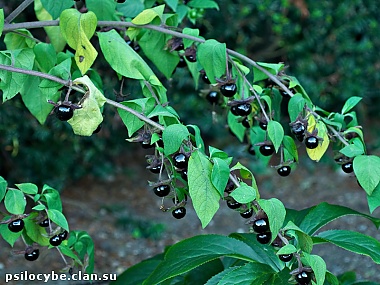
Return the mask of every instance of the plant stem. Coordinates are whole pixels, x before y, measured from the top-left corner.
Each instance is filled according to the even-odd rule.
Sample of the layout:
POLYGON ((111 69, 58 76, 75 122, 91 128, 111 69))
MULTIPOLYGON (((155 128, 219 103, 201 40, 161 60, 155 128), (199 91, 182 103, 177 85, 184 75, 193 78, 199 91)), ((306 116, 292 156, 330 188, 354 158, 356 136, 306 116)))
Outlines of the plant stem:
POLYGON ((335 130, 332 126, 328 125, 327 124, 328 129, 342 142, 345 146, 347 146, 350 144, 335 130))
POLYGON ((6 23, 10 23, 11 22, 20 14, 31 4, 35 1, 33 0, 24 0, 20 5, 7 16, 4 22, 6 23))

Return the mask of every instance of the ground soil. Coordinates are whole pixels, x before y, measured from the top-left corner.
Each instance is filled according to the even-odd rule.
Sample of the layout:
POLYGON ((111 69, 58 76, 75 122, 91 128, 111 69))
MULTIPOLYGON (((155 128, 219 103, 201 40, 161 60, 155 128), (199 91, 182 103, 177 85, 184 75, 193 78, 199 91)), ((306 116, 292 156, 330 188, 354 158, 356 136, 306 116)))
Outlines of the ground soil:
MULTIPOLYGON (((190 204, 187 208, 188 212, 183 220, 175 220, 170 213, 165 213, 159 210, 161 201, 151 192, 146 180, 154 180, 156 176, 145 169, 143 164, 127 163, 129 167, 124 175, 119 174, 102 181, 92 177, 86 177, 63 190, 62 195, 64 211, 68 219, 71 230, 86 230, 94 240, 96 248, 96 273, 120 273, 132 265, 163 251, 166 246, 195 235, 213 233, 227 235, 233 232, 248 232, 248 227, 238 213, 226 207, 224 203, 209 226, 203 229, 190 204)), ((277 197, 289 208, 302 209, 324 201, 335 204, 344 205, 363 212, 368 212, 365 192, 357 185, 356 178, 326 164, 315 164, 303 157, 298 168, 287 178, 279 177, 273 168, 256 177, 263 198, 277 197)), ((373 263, 370 258, 350 253, 331 245, 316 245, 314 251, 325 259, 329 270, 337 275, 350 270, 357 271, 357 278, 380 282, 379 274, 380 266, 373 263)), ((35 262, 25 261, 23 257, 12 253, 8 245, 1 240, 2 251, 0 257, 0 276, 6 273, 25 271, 36 273, 58 271, 65 265, 56 250, 41 249, 40 258, 35 262)), ((347 229, 361 232, 380 239, 380 232, 367 219, 356 217, 344 217, 332 223, 326 228, 347 229)), ((127 162, 143 161, 144 153, 127 153, 124 158, 127 162)), ((17 242, 14 249, 22 249, 22 242, 17 242)), ((12 284, 40 284, 31 282, 18 282, 12 284)), ((380 211, 375 211, 374 215, 380 216, 380 211)))

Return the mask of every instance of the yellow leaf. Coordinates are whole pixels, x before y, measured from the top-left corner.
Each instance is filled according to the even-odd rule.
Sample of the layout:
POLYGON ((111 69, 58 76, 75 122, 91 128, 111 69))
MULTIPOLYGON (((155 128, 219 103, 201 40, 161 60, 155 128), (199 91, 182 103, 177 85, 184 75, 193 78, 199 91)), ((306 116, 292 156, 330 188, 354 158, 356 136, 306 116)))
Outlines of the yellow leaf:
MULTIPOLYGON (((308 149, 307 147, 307 153, 310 158, 311 159, 317 162, 320 160, 328 148, 329 144, 329 138, 326 130, 323 131, 324 134, 322 143, 319 143, 318 147, 314 149, 308 149)), ((326 128, 326 127, 323 123, 324 128, 326 128)), ((321 126, 322 128, 322 125, 318 125, 321 126)))
POLYGON ((307 131, 310 133, 312 133, 315 128, 316 124, 316 121, 314 115, 313 115, 309 112, 307 113, 308 119, 308 124, 307 131))
POLYGON ((87 71, 92 65, 96 58, 98 54, 96 50, 89 41, 86 37, 81 37, 80 41, 76 49, 75 58, 76 63, 78 67, 82 74, 86 73, 87 71))
POLYGON ((152 20, 158 16, 157 12, 152 9, 146 9, 136 16, 132 21, 132 23, 138 25, 142 25, 149 24, 152 20))

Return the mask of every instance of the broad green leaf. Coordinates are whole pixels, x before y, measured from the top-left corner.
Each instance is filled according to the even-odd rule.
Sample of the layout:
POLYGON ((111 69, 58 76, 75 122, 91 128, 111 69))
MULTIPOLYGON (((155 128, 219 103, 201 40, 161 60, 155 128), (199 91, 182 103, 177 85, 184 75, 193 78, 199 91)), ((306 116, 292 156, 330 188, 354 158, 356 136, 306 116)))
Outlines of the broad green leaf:
POLYGON ((159 6, 154 8, 147 9, 138 14, 132 21, 133 24, 138 25, 145 25, 151 23, 156 17, 160 17, 161 18, 163 14, 163 11, 164 5, 159 6))
POLYGON ((380 242, 374 238, 363 234, 358 232, 343 230, 328 230, 330 231, 325 231, 318 234, 316 238, 320 238, 323 240, 331 243, 342 248, 358 254, 369 256, 375 263, 380 264, 380 242))
POLYGON ((375 218, 368 215, 364 214, 343 206, 329 204, 324 202, 311 209, 308 213, 304 218, 299 227, 308 234, 312 235, 316 232, 321 228, 330 222, 336 219, 344 216, 351 215, 360 216, 369 219, 378 229, 380 225, 380 219, 375 218))
POLYGON ((286 149, 296 162, 298 162, 298 154, 297 147, 295 143, 293 138, 289 136, 285 135, 282 142, 285 149, 286 149))
POLYGON ((218 10, 219 10, 219 6, 218 5, 215 1, 209 0, 193 0, 186 4, 190 7, 197 8, 214 8, 218 10))
MULTIPOLYGON (((168 106, 156 105, 152 111, 148 114, 148 117, 151 118, 157 116, 168 117, 177 118, 178 120, 178 114, 174 112, 172 112, 172 109, 168 106)), ((151 99, 155 99, 152 97, 148 98, 151 99)), ((144 100, 142 99, 136 99, 139 100, 144 100)), ((155 105, 155 102, 152 104, 155 105)), ((148 110, 150 109, 149 107, 148 110)), ((134 101, 133 99, 132 101, 134 101)))
POLYGON ((6 210, 10 213, 15 215, 22 214, 24 213, 26 205, 26 199, 24 194, 22 191, 13 189, 8 189, 5 196, 4 203, 6 210))
POLYGON ((379 183, 372 193, 371 195, 367 195, 367 199, 370 212, 373 213, 380 205, 380 183, 379 183))
MULTIPOLYGON (((317 162, 320 160, 327 150, 330 142, 326 126, 322 121, 318 121, 316 124, 316 128, 318 129, 318 134, 322 139, 322 143, 319 143, 319 144, 316 148, 312 149, 306 148, 307 153, 310 159, 311 159, 317 162)), ((308 130, 309 128, 311 126, 308 126, 308 130)))
POLYGON ((233 115, 229 110, 227 120, 228 121, 228 125, 232 133, 237 137, 240 142, 243 142, 244 137, 246 129, 239 121, 237 116, 233 115))
POLYGON ((43 204, 39 204, 35 206, 31 209, 38 211, 44 211, 46 208, 47 207, 43 204))
MULTIPOLYGON (((57 53, 63 50, 66 44, 65 40, 62 36, 60 26, 55 26, 57 27, 43 27, 46 32, 52 45, 53 45, 57 53)), ((36 16, 39 21, 46 21, 53 20, 53 18, 45 8, 44 10, 43 4, 42 6, 41 0, 35 0, 34 3, 34 8, 36 16)), ((56 1, 52 0, 48 0, 54 4, 55 4, 56 1)), ((57 17, 59 16, 62 11, 60 11, 57 17)), ((70 1, 71 3, 72 5, 72 1, 70 1)))
POLYGON ((64 215, 59 211, 55 209, 49 209, 47 210, 48 218, 57 225, 68 231, 69 231, 69 229, 67 221, 64 215))
POLYGON ((339 152, 343 154, 348 157, 356 157, 356 156, 364 154, 365 151, 363 142, 362 142, 360 138, 354 138, 351 143, 340 150, 339 152))
POLYGON ((7 188, 7 182, 4 178, 0 176, 0 202, 2 201, 5 196, 7 188))
POLYGON ((296 94, 296 95, 292 97, 289 101, 288 106, 288 112, 290 117, 290 121, 293 122, 295 121, 297 117, 303 110, 305 106, 306 102, 306 101, 301 94, 296 94))
MULTIPOLYGON (((271 63, 257 62, 258 65, 269 72, 274 75, 276 75, 284 68, 284 64, 282 63, 275 64, 271 63)), ((253 67, 254 76, 254 80, 255 82, 263 80, 268 78, 268 76, 266 74, 256 67, 253 67)))
MULTIPOLYGON (((304 252, 309 253, 312 251, 313 247, 313 243, 312 238, 295 224, 292 220, 288 220, 288 215, 285 217, 288 221, 286 225, 283 229, 286 233, 288 235, 291 237, 294 237, 297 242, 297 247, 304 252)), ((304 211, 299 211, 298 214, 303 215, 299 218, 302 218, 304 213, 308 211, 302 210, 304 211)), ((287 209, 287 215, 290 212, 290 211, 291 210, 287 209)))
POLYGON ((368 195, 371 195, 374 190, 380 182, 380 157, 372 155, 359 155, 354 158, 353 163, 354 172, 362 188, 366 191, 368 195))
POLYGON ((222 281, 224 277, 227 277, 232 271, 237 270, 242 267, 240 266, 235 266, 233 267, 227 267, 222 271, 211 278, 208 281, 205 285, 217 285, 222 281))
POLYGON ((279 249, 276 254, 278 255, 282 255, 291 254, 297 252, 297 248, 295 246, 291 244, 288 244, 284 246, 279 249))
POLYGON ((53 44, 41 43, 36 44, 33 49, 35 55, 35 59, 41 71, 47 73, 54 67, 57 62, 57 58, 55 50, 53 44))
POLYGON ((326 273, 326 279, 327 285, 340 285, 338 278, 334 275, 328 271, 326 273))
POLYGON ((261 199, 256 202, 258 202, 260 206, 266 214, 268 218, 271 234, 272 232, 272 237, 271 242, 275 239, 279 231, 283 226, 284 220, 285 222, 286 211, 284 206, 282 202, 276 198, 272 198, 267 200, 261 199))
POLYGON ((216 158, 226 159, 228 158, 228 154, 225 152, 221 150, 211 146, 209 146, 209 148, 210 158, 214 158, 218 157, 216 158))
POLYGON ((227 54, 226 49, 226 44, 220 43, 212 39, 198 45, 197 52, 197 59, 204 69, 211 83, 215 83, 216 82, 215 78, 220 78, 226 71, 226 58, 227 54))
POLYGON ((101 0, 103 1, 95 0, 86 0, 86 6, 88 10, 94 12, 98 20, 103 21, 109 21, 118 20, 118 18, 115 12, 116 10, 116 2, 113 0, 101 0))
POLYGON ((308 253, 303 253, 304 257, 302 260, 304 261, 306 265, 308 265, 312 268, 314 276, 316 280, 316 284, 319 285, 323 285, 325 280, 326 272, 327 271, 325 262, 320 256, 307 254, 308 253))
POLYGON ((185 125, 179 124, 169 125, 162 133, 162 137, 164 144, 164 150, 166 155, 168 155, 172 154, 177 151, 180 147, 184 140, 188 139, 188 138, 190 134, 188 130, 185 125))
POLYGON ((212 168, 211 179, 212 183, 214 186, 219 192, 222 197, 226 186, 229 179, 230 170, 228 164, 222 159, 216 157, 212 159, 213 164, 212 168))
POLYGON ((24 231, 17 232, 15 233, 10 231, 8 228, 7 224, 0 224, 0 234, 3 239, 12 247, 13 247, 15 242, 16 242, 23 232, 24 231))
POLYGON ((75 57, 76 63, 82 74, 85 74, 87 70, 91 67, 97 56, 97 51, 92 45, 89 40, 93 35, 97 26, 97 18, 95 14, 90 11, 83 14, 75 9, 67 9, 61 13, 60 20, 60 26, 62 35, 65 39, 70 47, 76 50, 75 57))
MULTIPOLYGON (((223 264, 221 260, 222 259, 215 259, 197 267, 185 274, 180 277, 180 279, 182 279, 179 284, 184 284, 181 282, 185 281, 187 285, 188 284, 203 284, 207 283, 207 281, 215 275, 222 271, 224 268, 223 264)), ((172 285, 172 283, 169 284, 172 285)))
POLYGON ((71 0, 62 0, 58 1, 52 0, 40 0, 43 6, 49 13, 52 17, 52 19, 57 19, 64 10, 69 8, 73 6, 73 1, 71 0))
POLYGON ((178 1, 176 0, 167 0, 165 1, 168 6, 169 6, 175 13, 178 5, 178 1))
POLYGON ((348 129, 344 131, 344 134, 352 133, 356 133, 360 138, 363 143, 364 143, 364 138, 363 131, 358 127, 352 127, 348 128, 348 129))
POLYGON ((187 272, 207 262, 223 256, 229 256, 248 261, 253 261, 257 258, 254 250, 244 243, 236 239, 224 236, 216 235, 201 235, 183 240, 170 247, 166 252, 164 259, 147 279, 142 283, 148 285, 154 285, 170 278, 187 272), (178 258, 179 255, 183 258, 178 258))
POLYGON ((122 13, 124 17, 129 18, 133 18, 135 17, 144 10, 144 5, 142 1, 140 0, 128 0, 121 4, 118 4, 117 6, 117 10, 122 13))
POLYGON ((20 29, 15 31, 18 33, 13 33, 11 32, 6 34, 4 38, 4 44, 5 42, 7 50, 12 50, 28 48, 32 48, 36 45, 36 41, 34 39, 33 41, 33 36, 28 30, 24 29, 20 29))
POLYGON ((264 96, 260 96, 260 99, 264 101, 265 101, 265 102, 267 105, 269 109, 270 114, 272 111, 272 101, 271 97, 270 97, 267 95, 262 95, 264 96))
POLYGON ((38 215, 38 213, 36 212, 32 212, 27 218, 23 219, 25 224, 25 230, 28 237, 33 241, 37 243, 42 246, 48 246, 49 244, 49 239, 47 236, 46 228, 41 227, 37 224, 35 219, 38 215))
POLYGON ((257 194, 257 199, 259 199, 259 194, 258 189, 255 178, 252 172, 246 167, 238 162, 235 166, 231 168, 231 172, 239 169, 240 175, 243 179, 251 179, 251 186, 255 189, 257 190, 256 196, 257 194))
POLYGON ((136 79, 149 81, 151 76, 154 75, 153 72, 143 59, 133 50, 115 30, 110 30, 112 31, 106 32, 98 33, 99 40, 101 49, 107 61, 116 72, 126 77, 136 79))
POLYGON ((15 184, 20 190, 26 194, 31 194, 33 195, 38 193, 38 188, 35 184, 29 183, 24 183, 20 184, 15 184))
POLYGON ((1 36, 3 31, 4 25, 4 10, 2 9, 0 9, 0 38, 1 36))
POLYGON ((348 113, 351 109, 355 107, 362 99, 362 97, 352 96, 354 97, 351 97, 347 100, 342 108, 342 112, 340 113, 344 114, 348 113))
MULTIPOLYGON (((196 37, 203 38, 199 36, 200 31, 199 30, 199 29, 184 28, 182 32, 184 34, 190 35, 196 37)), ((183 41, 184 47, 186 48, 190 47, 193 43, 193 41, 189 39, 184 38, 183 41)))
POLYGON ((288 282, 289 278, 290 271, 288 268, 284 268, 281 272, 276 273, 266 282, 261 285, 287 285, 290 283, 288 282))
MULTIPOLYGON (((207 226, 219 208, 219 201, 221 196, 218 190, 216 189, 211 180, 212 170, 213 166, 206 156, 198 150, 193 152, 189 159, 188 168, 188 179, 189 193, 193 203, 194 208, 199 219, 200 219, 203 229, 207 226)), ((166 149, 165 140, 164 142, 165 147, 166 149)))
POLYGON ((205 148, 203 140, 201 134, 200 128, 198 126, 194 125, 187 125, 187 127, 189 127, 193 129, 195 134, 194 136, 195 140, 195 147, 199 149, 200 151, 204 152, 205 150, 205 148))
POLYGON ((284 131, 282 125, 278 122, 271 120, 268 123, 267 128, 268 136, 269 138, 272 142, 275 148, 276 152, 278 152, 278 150, 281 144, 284 137, 284 131))
POLYGON ((244 204, 249 203, 256 199, 256 197, 257 191, 252 187, 243 182, 240 182, 240 187, 237 188, 233 190, 233 192, 229 195, 232 197, 238 202, 244 204))
POLYGON ((62 204, 59 192, 55 189, 54 189, 47 185, 44 185, 42 191, 41 200, 46 201, 48 209, 54 209, 58 211, 62 212, 62 204))

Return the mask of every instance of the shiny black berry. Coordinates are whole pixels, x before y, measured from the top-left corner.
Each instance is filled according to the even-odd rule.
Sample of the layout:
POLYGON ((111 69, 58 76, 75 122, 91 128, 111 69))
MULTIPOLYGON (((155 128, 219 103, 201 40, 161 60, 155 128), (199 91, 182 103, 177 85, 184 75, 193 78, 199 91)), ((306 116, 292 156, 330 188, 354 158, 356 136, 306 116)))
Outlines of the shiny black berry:
POLYGON ((253 145, 249 145, 248 149, 248 153, 252 155, 256 155, 256 153, 253 145))
POLYGON ((184 58, 182 57, 180 57, 179 64, 178 62, 177 67, 182 68, 183 68, 187 66, 187 64, 184 58))
POLYGON ((211 83, 207 75, 205 74, 207 73, 203 73, 202 75, 202 79, 204 83, 208 84, 212 84, 211 83))
POLYGON ((301 142, 303 141, 305 132, 305 128, 304 124, 300 123, 294 123, 296 124, 292 125, 292 131, 298 140, 301 142))
POLYGON ((142 141, 141 144, 142 148, 145 149, 149 149, 154 147, 155 146, 149 143, 151 142, 142 141))
POLYGON ((245 117, 241 122, 244 127, 248 129, 249 128, 251 127, 250 124, 248 117, 245 117))
POLYGON ((295 276, 295 280, 301 285, 306 285, 310 283, 312 278, 311 275, 311 273, 304 271, 303 271, 299 273, 295 276))
POLYGON ((267 124, 262 122, 259 122, 259 127, 263 130, 267 130, 267 124))
POLYGON ((243 104, 237 105, 237 110, 236 110, 238 115, 241 116, 247 116, 252 112, 252 108, 251 104, 247 103, 245 103, 243 104))
POLYGON ((68 237, 68 232, 66 230, 62 232, 59 234, 59 236, 62 242, 64 240, 68 237))
POLYGON ((55 106, 54 112, 57 118, 62 121, 67 121, 73 117, 73 112, 74 112, 72 107, 68 105, 62 104, 56 107, 55 106))
POLYGON ((178 207, 180 208, 177 208, 174 210, 172 212, 173 217, 177 219, 183 219, 181 218, 185 217, 186 213, 186 208, 182 207, 178 207))
POLYGON ((118 4, 119 3, 124 3, 126 1, 124 0, 116 0, 118 4))
POLYGON ((190 62, 194 62, 192 63, 196 62, 196 56, 192 54, 188 55, 186 55, 186 59, 190 62))
POLYGON ((293 254, 286 254, 282 255, 279 255, 279 259, 284 262, 288 262, 292 260, 293 256, 293 254))
POLYGON ((21 219, 17 219, 15 220, 14 220, 9 223, 8 224, 8 229, 12 232, 16 232, 14 233, 22 231, 24 227, 24 221, 21 219))
POLYGON ((226 83, 220 87, 220 92, 226 97, 232 97, 236 94, 237 90, 237 87, 235 83, 226 83))
POLYGON ((279 175, 284 177, 289 175, 291 172, 291 167, 289 166, 283 166, 279 168, 278 167, 277 171, 279 175))
POLYGON ((93 134, 99 133, 102 128, 102 124, 99 124, 97 128, 93 131, 93 134))
POLYGON ((319 143, 318 138, 314 137, 315 136, 311 136, 307 138, 305 142, 306 147, 310 149, 314 149, 317 148, 319 143))
POLYGON ((241 205, 242 204, 234 200, 227 200, 226 205, 227 203, 227 206, 231 209, 236 209, 240 207, 241 205))
POLYGON ((240 213, 241 217, 245 218, 246 219, 250 218, 251 216, 252 218, 253 213, 253 209, 249 209, 244 212, 240 213))
POLYGON ((49 239, 49 241, 50 245, 54 246, 58 246, 60 245, 62 241, 59 235, 58 234, 53 236, 49 239))
POLYGON ((234 116, 238 116, 237 108, 236 104, 234 107, 233 105, 230 109, 231 112, 234 116))
POLYGON ((346 163, 341 166, 343 171, 346 173, 352 173, 353 171, 353 164, 352 162, 348 162, 346 163))
POLYGON ((170 186, 168 185, 159 185, 161 186, 157 186, 153 188, 153 192, 159 197, 163 197, 167 196, 170 192, 170 186))
POLYGON ((173 156, 173 160, 174 166, 180 169, 186 169, 188 164, 188 158, 185 154, 181 153, 178 153, 173 156))
POLYGON ((151 168, 148 169, 153 173, 157 174, 160 173, 161 169, 161 164, 158 165, 151 168))
POLYGON ((176 48, 173 50, 178 51, 184 50, 184 45, 185 44, 181 43, 176 47, 174 47, 176 48))
POLYGON ((270 227, 269 226, 269 222, 267 218, 259 218, 254 221, 252 225, 253 229, 256 233, 261 233, 268 232, 270 227))
POLYGON ((273 145, 261 145, 259 149, 260 153, 264 156, 268 156, 272 155, 275 151, 275 149, 273 145))
POLYGON ((270 242, 271 238, 272 237, 271 232, 263 232, 265 233, 260 233, 256 235, 256 238, 259 243, 264 244, 268 244, 270 242))
POLYGON ((25 252, 24 256, 26 260, 30 261, 34 261, 38 259, 39 255, 39 249, 34 249, 33 251, 29 253, 25 252))
POLYGON ((39 223, 39 226, 44 227, 48 227, 49 225, 49 219, 46 219, 42 221, 39 223))
POLYGON ((216 91, 211 91, 206 95, 206 99, 207 99, 209 103, 213 104, 217 104, 219 100, 219 93, 216 91))

